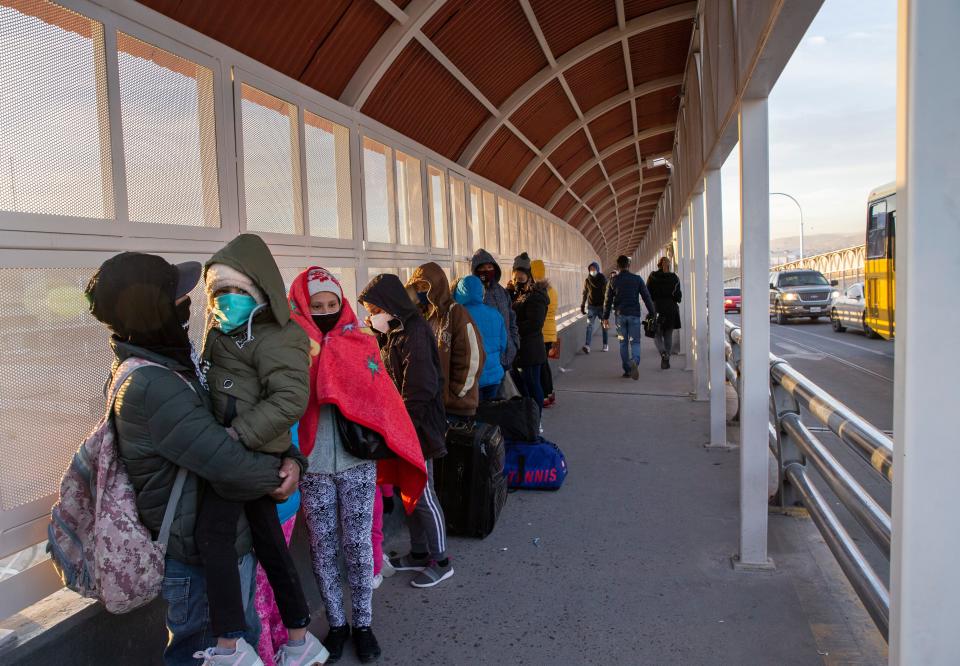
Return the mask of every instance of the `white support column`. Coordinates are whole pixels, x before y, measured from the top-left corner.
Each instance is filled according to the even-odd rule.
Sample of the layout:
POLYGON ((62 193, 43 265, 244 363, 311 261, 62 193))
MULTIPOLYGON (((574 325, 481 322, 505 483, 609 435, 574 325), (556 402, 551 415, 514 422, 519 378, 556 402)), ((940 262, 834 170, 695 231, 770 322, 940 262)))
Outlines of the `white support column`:
POLYGON ((727 447, 726 433, 725 336, 723 300, 723 232, 721 174, 719 168, 706 171, 705 192, 707 237, 709 350, 710 424, 710 436, 709 447, 727 447))
POLYGON ((682 302, 683 306, 683 312, 684 326, 681 330, 681 337, 684 341, 684 348, 686 352, 684 370, 692 373, 695 365, 695 337, 694 282, 694 261, 690 212, 690 206, 688 205, 681 230, 685 253, 685 271, 683 291, 686 296, 682 302))
POLYGON ((769 235, 769 159, 767 98, 742 101, 740 116, 740 160, 742 323, 741 374, 742 378, 740 420, 740 548, 734 567, 747 569, 768 568, 772 566, 767 554, 767 515, 769 384, 769 329, 768 306, 769 235))
POLYGON ((949 55, 956 52, 956 37, 960 27, 960 4, 954 2, 899 1, 896 275, 896 328, 894 400, 894 470, 892 506, 890 664, 909 666, 915 664, 938 666, 957 663, 960 656, 960 633, 956 630, 960 611, 960 569, 956 566, 960 543, 955 504, 950 499, 957 477, 957 382, 960 375, 960 355, 950 335, 960 329, 960 310, 942 305, 953 302, 960 275, 960 203, 958 199, 960 135, 955 111, 960 107, 960 69, 949 55))
POLYGON ((694 316, 694 324, 693 329, 695 357, 694 378, 694 400, 705 401, 709 399, 708 380, 708 333, 707 310, 707 278, 706 274, 704 200, 704 193, 695 193, 692 198, 692 213, 691 217, 693 258, 693 290, 691 290, 691 306, 694 316))
POLYGON ((681 282, 681 287, 684 297, 681 303, 681 315, 682 329, 676 332, 679 342, 679 353, 683 356, 684 364, 681 369, 686 369, 687 359, 691 354, 685 328, 689 328, 691 324, 687 311, 687 305, 689 298, 688 269, 688 244, 685 240, 686 216, 683 216, 676 230, 679 256, 678 267, 678 276, 681 282))

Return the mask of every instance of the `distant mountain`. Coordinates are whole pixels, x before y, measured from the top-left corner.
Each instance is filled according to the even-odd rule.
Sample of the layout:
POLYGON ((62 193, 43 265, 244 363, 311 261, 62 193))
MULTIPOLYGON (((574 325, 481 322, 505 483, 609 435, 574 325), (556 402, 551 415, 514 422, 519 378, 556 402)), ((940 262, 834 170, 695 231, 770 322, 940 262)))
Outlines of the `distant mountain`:
MULTIPOLYGON (((859 245, 864 243, 864 232, 847 232, 845 233, 824 233, 805 235, 804 240, 804 254, 808 256, 859 245)), ((799 236, 770 239, 771 255, 790 253, 798 256, 800 243, 799 236)), ((739 254, 739 246, 724 246, 724 258, 735 257, 739 254)))

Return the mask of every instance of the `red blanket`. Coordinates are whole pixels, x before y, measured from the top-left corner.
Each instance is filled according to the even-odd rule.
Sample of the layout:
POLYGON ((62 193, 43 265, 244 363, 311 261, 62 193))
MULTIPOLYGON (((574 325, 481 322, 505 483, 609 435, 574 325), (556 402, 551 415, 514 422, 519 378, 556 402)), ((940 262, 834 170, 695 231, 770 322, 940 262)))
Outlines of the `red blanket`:
POLYGON ((408 513, 412 512, 426 484, 427 474, 419 440, 401 397, 383 365, 375 338, 361 327, 349 303, 344 298, 337 325, 326 335, 314 324, 309 307, 308 276, 313 271, 323 271, 324 277, 337 282, 335 278, 322 269, 313 266, 299 275, 292 284, 289 297, 292 318, 305 330, 311 341, 311 395, 309 405, 299 424, 300 449, 308 456, 314 446, 321 405, 334 404, 347 419, 381 434, 397 457, 378 461, 378 484, 391 484, 399 487, 402 501, 408 513))

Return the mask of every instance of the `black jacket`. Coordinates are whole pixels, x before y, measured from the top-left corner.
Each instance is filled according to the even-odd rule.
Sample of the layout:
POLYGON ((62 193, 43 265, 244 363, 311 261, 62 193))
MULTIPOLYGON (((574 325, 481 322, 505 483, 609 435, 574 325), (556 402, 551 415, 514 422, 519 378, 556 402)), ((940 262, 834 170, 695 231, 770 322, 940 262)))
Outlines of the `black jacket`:
POLYGON ((518 352, 514 363, 515 367, 526 367, 547 363, 547 356, 542 332, 548 309, 550 303, 546 285, 537 282, 529 290, 523 291, 510 290, 513 301, 513 308, 516 314, 517 324, 520 340, 518 352))
POLYGON ((400 393, 418 435, 424 457, 428 459, 441 457, 446 454, 445 436, 447 427, 443 396, 443 381, 436 339, 431 327, 412 303, 401 281, 395 275, 383 274, 374 278, 357 298, 360 302, 373 304, 396 317, 394 325, 387 334, 376 332, 383 363, 400 393))
POLYGON ((675 273, 658 270, 651 273, 647 281, 647 286, 659 317, 661 325, 666 328, 677 329, 681 328, 681 322, 678 304, 682 301, 681 285, 678 277, 675 273))
POLYGON ((640 305, 641 298, 650 314, 656 314, 656 310, 644 281, 641 277, 627 270, 621 270, 608 284, 604 305, 603 320, 609 319, 611 310, 622 316, 643 316, 643 311, 640 305))
MULTIPOLYGON (((144 367, 134 372, 120 388, 114 410, 119 456, 126 467, 136 494, 136 504, 143 524, 155 534, 159 531, 166 505, 179 467, 190 470, 172 525, 167 554, 173 559, 190 564, 201 564, 194 536, 199 498, 207 482, 226 498, 236 501, 248 501, 264 496, 281 485, 277 475, 281 457, 251 451, 230 437, 213 415, 205 392, 189 370, 175 361, 127 343, 113 341, 117 364, 131 356, 143 358, 166 367, 144 367), (176 372, 191 378, 191 388, 176 372)), ((237 532, 236 550, 240 556, 250 551, 252 542, 245 518, 241 516, 237 532)), ((284 455, 295 456, 305 470, 306 460, 294 449, 284 455)))
POLYGON ((603 308, 607 284, 607 278, 599 269, 599 265, 594 263, 590 265, 597 268, 597 274, 594 276, 589 276, 585 279, 582 296, 581 309, 584 309, 588 305, 591 307, 603 308))

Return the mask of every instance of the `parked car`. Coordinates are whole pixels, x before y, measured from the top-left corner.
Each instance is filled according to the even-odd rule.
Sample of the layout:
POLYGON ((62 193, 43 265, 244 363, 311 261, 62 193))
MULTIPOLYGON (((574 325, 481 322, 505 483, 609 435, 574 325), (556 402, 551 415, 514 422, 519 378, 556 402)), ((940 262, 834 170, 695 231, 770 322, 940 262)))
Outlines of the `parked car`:
POLYGON ((836 280, 828 281, 820 272, 812 270, 791 270, 771 273, 769 282, 770 292, 770 315, 775 317, 777 324, 785 324, 792 318, 807 317, 814 321, 829 314, 834 296, 839 296, 839 292, 833 289, 838 283, 836 280))
POLYGON ((724 312, 741 312, 741 292, 740 288, 724 288, 724 312))
POLYGON ((830 311, 830 319, 834 331, 840 333, 848 329, 863 331, 868 338, 879 337, 865 321, 866 304, 864 290, 864 283, 859 282, 852 285, 834 299, 830 311))

